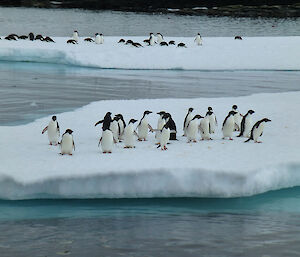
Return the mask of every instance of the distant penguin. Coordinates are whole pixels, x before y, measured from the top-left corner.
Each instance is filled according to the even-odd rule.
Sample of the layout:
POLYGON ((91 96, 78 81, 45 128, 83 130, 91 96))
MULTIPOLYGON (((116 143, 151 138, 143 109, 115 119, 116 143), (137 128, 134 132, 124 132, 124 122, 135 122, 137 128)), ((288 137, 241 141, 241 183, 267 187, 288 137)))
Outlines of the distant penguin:
POLYGON ((131 40, 127 40, 125 44, 127 45, 132 44, 133 44, 133 41, 131 40))
POLYGON ((119 119, 118 118, 119 128, 119 141, 123 140, 124 132, 125 126, 126 128, 126 124, 125 122, 122 114, 118 114, 116 115, 119 119))
POLYGON ((75 146, 72 133, 74 132, 70 129, 67 129, 63 135, 60 143, 61 151, 61 155, 67 154, 72 155, 73 150, 73 148, 75 152, 75 146))
POLYGON ((165 123, 161 131, 160 140, 159 139, 159 144, 158 149, 160 146, 161 150, 167 150, 167 145, 170 139, 170 135, 171 131, 169 125, 169 117, 168 113, 165 113, 162 119, 165 120, 165 123))
POLYGON ((188 111, 187 115, 186 116, 184 121, 183 128, 184 133, 183 136, 186 136, 186 129, 188 125, 189 122, 191 122, 189 121, 193 119, 193 115, 192 113, 194 109, 193 108, 189 108, 188 111))
POLYGON ((96 126, 102 123, 103 123, 102 128, 103 131, 110 128, 110 124, 112 121, 111 116, 111 112, 107 112, 103 119, 104 120, 101 120, 95 123, 95 127, 96 126))
POLYGON ((30 41, 34 41, 35 38, 33 33, 31 31, 28 36, 30 41))
POLYGON ((52 38, 51 38, 48 36, 46 36, 43 41, 50 42, 56 43, 55 42, 52 38))
POLYGON ((113 133, 113 138, 115 143, 119 142, 119 133, 120 129, 119 122, 118 122, 120 118, 118 117, 120 116, 115 116, 111 123, 110 124, 109 130, 113 133))
POLYGON ((210 115, 212 114, 209 110, 206 114, 206 115, 200 122, 199 129, 202 141, 203 140, 212 140, 211 136, 210 135, 210 123, 209 118, 210 120, 210 115))
POLYGON ((44 39, 44 37, 42 35, 38 34, 37 36, 36 34, 35 40, 39 40, 43 41, 44 39))
POLYGON ((233 140, 232 137, 232 136, 234 129, 235 122, 234 119, 234 115, 237 113, 234 111, 230 111, 226 118, 225 119, 223 123, 222 130, 223 134, 223 138, 224 140, 227 136, 229 139, 229 140, 233 140))
POLYGON ((17 39, 13 36, 9 36, 11 35, 7 36, 3 39, 7 40, 11 40, 16 41, 17 39))
POLYGON ((178 43, 177 47, 182 47, 187 48, 185 44, 181 42, 182 43, 178 43))
POLYGON ((124 131, 124 148, 135 148, 135 143, 137 134, 136 133, 133 126, 136 121, 137 123, 137 120, 133 119, 131 119, 128 124, 125 128, 124 131))
POLYGON ((150 37, 149 40, 150 44, 148 45, 153 46, 156 44, 154 34, 152 33, 150 33, 150 37))
POLYGON ((52 116, 52 118, 48 125, 43 129, 42 134, 43 134, 47 131, 49 142, 50 145, 57 145, 59 140, 60 132, 60 130, 59 125, 57 121, 57 117, 56 116, 52 116))
POLYGON ((271 120, 267 118, 265 118, 261 120, 257 122, 256 122, 251 131, 251 135, 249 139, 244 142, 249 142, 250 140, 254 140, 255 143, 261 143, 261 141, 258 141, 258 138, 263 135, 264 126, 266 122, 271 122, 271 120))
POLYGON ((103 130, 101 138, 100 138, 98 146, 101 144, 102 151, 104 154, 108 153, 112 153, 113 145, 114 145, 113 132, 108 129, 104 129, 106 130, 103 130))
POLYGON ((164 40, 163 35, 161 33, 157 33, 156 37, 157 35, 157 43, 159 44, 163 42, 164 40))
POLYGON ((166 112, 165 111, 161 111, 157 113, 159 116, 157 123, 157 127, 155 135, 155 138, 157 142, 157 144, 159 144, 161 133, 161 131, 166 122, 164 118, 163 120, 163 117, 166 112))
POLYGON ((252 117, 251 117, 253 113, 256 113, 252 110, 249 110, 246 115, 244 115, 241 123, 241 127, 240 134, 239 133, 238 137, 242 137, 241 136, 249 138, 251 133, 251 130, 253 126, 252 117))
POLYGON ((173 40, 171 40, 171 42, 170 40, 168 44, 171 45, 175 45, 175 41, 173 40))
POLYGON ((136 42, 133 42, 132 45, 133 46, 137 48, 142 47, 143 47, 140 43, 136 42))
POLYGON ((73 33, 72 39, 73 38, 77 43, 79 40, 79 36, 78 31, 75 30, 73 33))
POLYGON ((22 35, 18 37, 18 39, 22 39, 23 40, 28 39, 28 36, 24 35, 22 35))
POLYGON ((145 141, 147 140, 148 132, 149 128, 151 131, 152 129, 148 122, 147 117, 152 112, 147 110, 148 111, 145 111, 142 118, 139 123, 137 127, 138 131, 138 140, 141 141, 145 141))
POLYGON ((70 40, 67 40, 67 44, 78 44, 76 40, 72 39, 68 39, 70 40))
POLYGON ((96 33, 95 36, 95 43, 98 44, 103 44, 104 43, 104 39, 103 34, 96 33))
POLYGON ((235 38, 233 39, 238 40, 242 40, 242 37, 240 36, 235 36, 235 38))
POLYGON ((85 38, 84 41, 87 42, 93 42, 95 41, 91 38, 85 38))
POLYGON ((188 124, 186 129, 187 135, 188 143, 191 142, 197 142, 197 135, 199 123, 198 119, 199 120, 200 118, 204 118, 200 115, 195 115, 192 120, 190 120, 188 124))
POLYGON ((232 111, 236 112, 234 116, 234 120, 235 124, 234 127, 234 131, 240 131, 241 124, 242 118, 243 117, 238 110, 238 109, 237 105, 233 105, 232 107, 232 111))
POLYGON ((217 122, 216 116, 213 112, 213 111, 212 107, 208 107, 208 112, 207 112, 209 115, 209 132, 210 134, 214 134, 217 126, 218 125, 217 122))
POLYGON ((119 43, 125 43, 125 41, 122 37, 118 42, 119 43))
POLYGON ((202 38, 200 34, 201 33, 198 33, 194 41, 196 44, 200 46, 201 44, 202 46, 202 38))
POLYGON ((160 43, 160 46, 168 46, 168 43, 163 41, 163 42, 160 43))

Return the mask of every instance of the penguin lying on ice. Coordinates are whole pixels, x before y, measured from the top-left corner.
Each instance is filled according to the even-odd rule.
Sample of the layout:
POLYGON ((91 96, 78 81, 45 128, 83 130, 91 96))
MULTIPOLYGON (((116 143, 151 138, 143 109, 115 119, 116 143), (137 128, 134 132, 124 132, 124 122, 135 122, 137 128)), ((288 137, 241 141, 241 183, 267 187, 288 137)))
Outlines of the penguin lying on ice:
POLYGON ((261 143, 261 141, 258 141, 258 139, 261 135, 262 136, 265 123, 267 122, 271 122, 271 120, 267 118, 265 118, 261 120, 257 122, 256 122, 251 131, 251 135, 249 139, 244 142, 249 142, 250 140, 254 140, 255 143, 261 143))

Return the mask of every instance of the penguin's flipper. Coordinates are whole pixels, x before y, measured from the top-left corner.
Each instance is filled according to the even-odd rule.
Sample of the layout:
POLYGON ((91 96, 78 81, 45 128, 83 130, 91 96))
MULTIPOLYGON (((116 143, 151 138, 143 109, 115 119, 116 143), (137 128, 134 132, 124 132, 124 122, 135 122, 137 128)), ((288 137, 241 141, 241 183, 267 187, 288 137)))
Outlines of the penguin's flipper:
POLYGON ((133 132, 136 137, 138 137, 138 135, 136 131, 133 132))
POLYGON ((98 148, 102 140, 102 137, 101 137, 98 143, 98 148))
POLYGON ((252 139, 250 138, 248 139, 244 142, 244 143, 248 142, 252 139))
POLYGON ((58 122, 57 123, 57 131, 60 135, 60 128, 58 122))
POLYGON ((160 144, 156 147, 159 148, 161 147, 161 144, 160 144))
POLYGON ((47 125, 43 130, 42 133, 43 134, 47 131, 48 127, 47 125))
POLYGON ((73 148, 75 152, 75 144, 73 139, 73 148))
POLYGON ((96 121, 95 126, 97 126, 99 124, 103 123, 104 121, 105 120, 101 120, 97 122, 96 121))
POLYGON ((154 132, 154 130, 150 124, 148 124, 148 129, 149 127, 150 132, 154 132))

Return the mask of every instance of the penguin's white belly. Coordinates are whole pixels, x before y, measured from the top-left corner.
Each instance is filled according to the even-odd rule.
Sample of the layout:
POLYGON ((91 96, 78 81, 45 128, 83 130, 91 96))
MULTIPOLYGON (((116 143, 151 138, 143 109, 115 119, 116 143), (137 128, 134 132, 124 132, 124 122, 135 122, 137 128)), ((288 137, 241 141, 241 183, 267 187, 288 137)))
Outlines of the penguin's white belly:
POLYGON ((255 142, 256 142, 261 135, 264 129, 264 125, 265 124, 261 123, 258 128, 254 128, 253 134, 253 138, 255 142))
POLYGON ((216 118, 214 114, 213 114, 209 116, 209 123, 210 129, 210 133, 213 133, 211 134, 215 133, 216 127, 217 126, 216 122, 216 118))
POLYGON ((124 143, 125 147, 134 147, 135 145, 135 137, 133 127, 131 125, 127 125, 129 126, 125 127, 124 134, 124 143))
POLYGON ((234 123, 234 119, 232 116, 228 118, 222 129, 223 133, 223 137, 227 137, 231 138, 233 133, 234 127, 235 121, 234 123))
POLYGON ((157 35, 157 41, 159 45, 162 41, 163 43, 163 38, 159 35, 158 37, 157 35))
POLYGON ((202 40, 198 35, 196 38, 196 44, 198 45, 202 45, 202 40))
POLYGON ((169 141, 170 135, 170 129, 168 128, 169 129, 164 128, 162 131, 160 139, 160 142, 161 148, 165 147, 169 141))
POLYGON ((153 46, 155 45, 155 40, 152 36, 150 39, 150 45, 153 46))
POLYGON ((197 136, 198 128, 198 124, 196 120, 192 121, 190 121, 190 123, 187 129, 187 137, 189 141, 192 140, 196 140, 197 136))
POLYGON ((141 122, 141 123, 138 127, 138 135, 139 139, 147 139, 148 133, 148 121, 144 118, 141 122))
POLYGON ((68 134, 64 134, 66 135, 63 135, 61 145, 61 153, 64 154, 72 154, 73 148, 73 139, 72 135, 68 134))
POLYGON ((49 122, 51 123, 49 123, 47 131, 49 142, 56 145, 58 143, 59 137, 59 133, 57 129, 57 123, 52 121, 49 122))
POLYGON ((209 128, 209 120, 206 118, 205 118, 201 120, 200 125, 200 130, 201 138, 204 140, 208 140, 210 139, 209 128))
POLYGON ((187 134, 187 127, 189 123, 192 119, 192 114, 188 114, 187 118, 186 119, 186 123, 184 125, 184 136, 188 135, 187 134))
POLYGON ((242 117, 238 111, 234 116, 234 123, 236 124, 237 130, 240 130, 241 125, 242 117))
POLYGON ((164 125, 165 125, 165 121, 162 119, 160 117, 157 125, 157 129, 160 131, 156 131, 155 137, 159 143, 160 140, 161 132, 161 131, 164 125))
POLYGON ((124 131, 124 125, 122 121, 120 119, 119 125, 120 131, 119 136, 119 140, 123 140, 124 138, 124 133, 125 129, 124 131))
POLYGON ((113 135, 114 140, 117 142, 118 142, 119 132, 119 128, 118 123, 115 119, 110 125, 110 128, 109 128, 111 131, 113 135))
POLYGON ((246 118, 244 131, 243 133, 243 137, 245 137, 249 138, 251 133, 251 128, 252 130, 253 125, 251 117, 247 118, 249 119, 246 118))
POLYGON ((113 144, 114 143, 113 140, 113 134, 110 130, 106 130, 102 132, 102 137, 101 144, 102 152, 112 152, 113 144))
POLYGON ((97 44, 101 44, 101 40, 100 36, 96 36, 95 39, 95 43, 97 44))
POLYGON ((73 38, 77 43, 79 41, 79 37, 77 33, 76 35, 74 32, 73 37, 73 38))

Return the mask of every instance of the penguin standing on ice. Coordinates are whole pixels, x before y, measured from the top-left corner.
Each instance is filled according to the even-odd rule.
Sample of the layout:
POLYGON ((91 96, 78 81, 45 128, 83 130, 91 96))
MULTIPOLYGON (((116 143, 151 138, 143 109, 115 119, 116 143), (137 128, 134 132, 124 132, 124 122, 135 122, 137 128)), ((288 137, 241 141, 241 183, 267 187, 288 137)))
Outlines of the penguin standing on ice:
POLYGON ((59 125, 57 121, 57 117, 56 116, 52 116, 52 118, 48 125, 43 129, 42 134, 43 134, 47 131, 49 142, 50 145, 57 145, 59 140, 60 132, 60 130, 59 125))
POLYGON ((253 110, 249 110, 246 115, 244 115, 241 123, 241 127, 240 134, 236 137, 241 137, 241 136, 249 138, 251 133, 251 130, 253 126, 252 118, 252 114, 255 113, 253 110))
POLYGON ((110 128, 110 124, 112 120, 111 117, 111 112, 107 112, 103 119, 104 120, 101 120, 95 123, 95 127, 96 126, 102 123, 103 123, 102 129, 103 131, 110 128))
POLYGON ((117 114, 116 116, 120 119, 118 120, 119 126, 119 141, 123 140, 124 134, 124 130, 126 126, 126 123, 125 122, 122 114, 117 114))
POLYGON ((192 120, 190 120, 188 124, 186 129, 187 135, 188 143, 193 142, 197 143, 197 135, 199 124, 198 126, 198 121, 200 118, 204 118, 200 115, 195 115, 192 120))
POLYGON ((153 111, 149 111, 147 109, 144 113, 142 118, 139 123, 137 127, 138 131, 138 140, 141 141, 146 141, 147 139, 148 133, 148 129, 150 129, 150 131, 153 131, 152 127, 150 126, 148 122, 147 117, 153 111))
POLYGON ((209 119, 211 114, 212 114, 209 110, 206 114, 206 115, 200 122, 199 129, 202 140, 212 140, 211 136, 210 135, 210 123, 209 119))
POLYGON ((165 41, 164 40, 162 33, 161 35, 161 33, 157 33, 157 43, 159 44, 165 41))
POLYGON ((133 126, 136 121, 137 123, 137 120, 133 119, 131 119, 126 127, 125 126, 124 133, 124 148, 135 148, 135 141, 137 134, 134 130, 133 126))
POLYGON ((155 138, 157 141, 156 145, 157 143, 158 145, 160 141, 161 131, 166 122, 164 118, 163 120, 163 117, 166 112, 165 111, 161 111, 157 113, 159 116, 157 124, 157 128, 155 134, 155 138))
POLYGON ((177 132, 176 125, 170 113, 166 113, 167 117, 168 121, 167 119, 169 130, 170 128, 170 140, 177 140, 176 136, 177 132))
POLYGON ((186 136, 187 133, 186 132, 187 127, 189 123, 193 118, 193 114, 192 113, 194 109, 193 108, 189 108, 188 111, 187 115, 186 116, 184 121, 183 128, 184 133, 183 136, 186 136))
POLYGON ((222 130, 223 134, 223 138, 224 140, 227 136, 229 139, 229 140, 233 140, 232 137, 233 132, 235 123, 234 116, 237 113, 234 111, 230 111, 226 118, 225 119, 223 123, 222 130))
POLYGON ((198 33, 194 41, 198 46, 202 45, 202 38, 200 34, 201 33, 198 33))
POLYGON ((119 140, 119 131, 120 133, 119 118, 120 120, 119 116, 115 116, 111 122, 110 125, 109 130, 112 132, 114 141, 116 144, 119 140))
POLYGON ((167 113, 166 112, 163 116, 163 120, 165 120, 165 123, 161 131, 161 133, 158 147, 157 148, 161 147, 161 150, 167 150, 167 145, 170 139, 170 135, 171 131, 169 126, 170 124, 170 115, 167 113))
POLYGON ((114 140, 112 131, 107 128, 104 129, 106 130, 103 130, 101 138, 100 138, 98 146, 101 144, 102 151, 104 154, 107 153, 112 153, 113 143, 114 145, 114 140))
POLYGON ((155 39, 155 37, 153 33, 150 33, 149 44, 149 45, 154 46, 156 44, 155 39))
POLYGON ((34 41, 35 38, 33 33, 31 31, 28 36, 30 41, 34 41))
POLYGON ((98 44, 103 44, 104 43, 104 39, 103 34, 96 33, 95 36, 95 43, 98 44))
POLYGON ((215 130, 218 124, 217 121, 216 116, 213 111, 212 107, 208 107, 208 111, 207 113, 209 116, 209 132, 210 134, 214 134, 215 132, 215 130))
POLYGON ((75 152, 75 146, 72 133, 74 132, 70 129, 67 129, 63 135, 60 143, 61 151, 61 155, 67 154, 72 155, 72 154, 73 148, 75 152))
POLYGON ((254 140, 255 143, 261 143, 261 141, 258 141, 258 139, 261 135, 262 136, 265 123, 267 122, 271 122, 271 120, 267 118, 265 118, 261 120, 257 122, 256 122, 251 131, 251 134, 249 139, 244 142, 249 142, 250 140, 254 140))
POLYGON ((232 107, 232 111, 236 112, 235 113, 234 118, 234 123, 235 123, 234 127, 234 131, 240 131, 240 129, 242 118, 243 117, 238 110, 238 109, 237 105, 233 105, 232 107))
POLYGON ((72 39, 73 38, 77 43, 79 40, 79 36, 78 31, 75 30, 73 33, 72 39))

